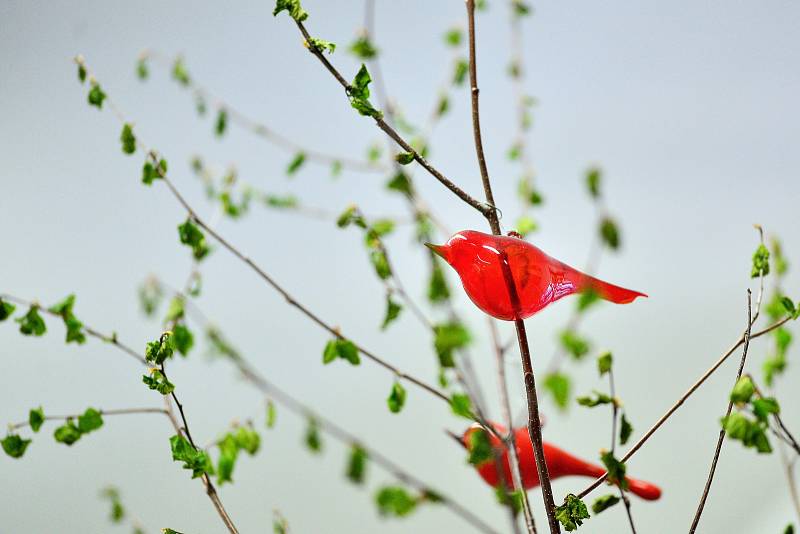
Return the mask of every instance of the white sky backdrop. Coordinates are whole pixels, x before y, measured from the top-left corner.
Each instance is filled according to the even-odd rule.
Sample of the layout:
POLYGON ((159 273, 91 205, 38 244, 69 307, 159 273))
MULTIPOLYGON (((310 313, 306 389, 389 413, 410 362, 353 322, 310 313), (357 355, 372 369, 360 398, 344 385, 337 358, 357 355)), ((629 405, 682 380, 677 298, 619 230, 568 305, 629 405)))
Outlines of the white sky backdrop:
MULTIPOLYGON (((738 335, 745 321, 745 291, 757 223, 782 236, 791 263, 800 263, 797 207, 800 203, 799 6, 791 2, 578 2, 536 2, 536 15, 524 22, 527 90, 539 100, 531 140, 540 187, 546 198, 535 243, 568 263, 583 264, 595 217, 583 190, 582 173, 593 162, 605 168, 607 202, 623 227, 624 253, 603 259, 600 276, 649 293, 652 298, 624 307, 601 306, 584 325, 596 347, 615 350, 618 388, 639 436, 738 335)), ((178 285, 191 264, 174 231, 184 215, 162 185, 147 189, 139 185, 140 158, 119 153, 119 125, 110 113, 88 108, 70 57, 83 52, 107 91, 135 122, 138 135, 168 156, 172 178, 205 213, 211 212, 187 163, 195 152, 219 167, 235 162, 242 178, 277 193, 295 192, 306 204, 338 210, 355 201, 371 213, 404 213, 402 201, 383 192, 384 177, 349 173, 332 182, 325 167, 306 165, 292 182, 282 176, 290 155, 233 126, 220 142, 213 137, 211 120, 198 121, 190 98, 157 66, 144 86, 134 77, 134 58, 143 47, 185 56, 192 75, 241 109, 311 147, 362 158, 367 144, 383 140, 373 125, 350 110, 341 90, 301 45, 293 23, 271 17, 272 2, 55 2, 7 0, 0 5, 0 245, 0 289, 49 304, 75 291, 79 318, 140 348, 160 330, 137 310, 136 287, 150 271, 178 285)), ((320 366, 320 350, 328 338, 222 249, 207 260, 202 305, 261 371, 495 524, 506 529, 505 515, 441 429, 460 430, 464 423, 414 387, 402 415, 390 415, 383 403, 393 378, 371 364, 320 366)), ((108 417, 105 428, 69 448, 53 442, 49 423, 21 461, 0 457, 0 515, 3 532, 112 532, 97 491, 106 483, 120 486, 126 506, 152 531, 167 526, 189 533, 223 531, 202 490, 168 455, 169 425, 158 416, 108 417)), ((333 224, 256 209, 244 222, 224 222, 220 229, 310 307, 392 362, 431 381, 436 376, 429 338, 408 313, 384 335, 377 332, 384 296, 354 231, 340 232, 333 224)), ((372 504, 372 492, 390 477, 371 465, 368 491, 350 486, 342 477, 345 450, 328 439, 323 456, 310 456, 300 444, 305 422, 280 409, 278 429, 265 435, 259 457, 240 459, 233 484, 220 493, 242 532, 267 532, 273 508, 282 510, 295 532, 442 532, 465 528, 445 507, 425 507, 406 521, 381 521, 372 504)), ((160 403, 140 382, 140 368, 99 343, 64 347, 61 327, 53 320, 45 339, 22 338, 9 323, 0 327, 0 421, 18 421, 36 404, 53 414, 160 403)), ((661 483, 665 494, 659 503, 633 502, 641 533, 687 530, 701 491, 736 364, 731 359, 630 462, 629 473, 661 483)), ((440 35, 465 18, 462 1, 379 1, 377 30, 387 84, 413 122, 424 119, 451 64, 440 35)), ((727 442, 701 528, 703 532, 779 532, 793 516, 777 456, 760 456, 727 442)), ((510 51, 506 2, 490 0, 491 10, 479 16, 479 64, 485 144, 496 196, 509 224, 516 216, 516 168, 504 159, 513 132, 512 93, 505 71, 510 51)), ((262 400, 223 363, 205 361, 200 351, 171 367, 196 437, 206 443, 236 418, 262 417, 262 400)), ((469 123, 468 93, 462 89, 433 141, 432 161, 473 195, 480 192, 469 123)), ((362 1, 306 1, 311 32, 342 46, 331 58, 349 77, 358 66, 344 51, 362 22, 362 1)), ((607 444, 608 418, 580 408, 560 417, 547 402, 545 438, 591 459, 607 444)), ((424 295, 425 258, 405 228, 389 240, 398 271, 415 297, 424 295)), ((452 228, 485 228, 482 220, 420 170, 417 185, 452 228)), ((564 301, 528 321, 536 366, 544 365, 573 303, 564 301)), ((473 354, 496 415, 495 377, 483 318, 456 290, 477 339, 473 354)), ((790 426, 800 424, 796 367, 792 365, 778 392, 790 426)), ((625 532, 624 514, 620 508, 586 522, 583 532, 625 532)), ((603 386, 589 362, 571 367, 579 394, 603 386)), ((753 344, 748 369, 758 372, 769 345, 763 339, 753 344)), ((510 359, 515 409, 525 404, 515 357, 510 359)), ((585 480, 556 481, 556 496, 585 487, 585 480)), ((800 295, 794 270, 786 283, 789 294, 800 295)), ((539 491, 530 495, 543 526, 539 491)))

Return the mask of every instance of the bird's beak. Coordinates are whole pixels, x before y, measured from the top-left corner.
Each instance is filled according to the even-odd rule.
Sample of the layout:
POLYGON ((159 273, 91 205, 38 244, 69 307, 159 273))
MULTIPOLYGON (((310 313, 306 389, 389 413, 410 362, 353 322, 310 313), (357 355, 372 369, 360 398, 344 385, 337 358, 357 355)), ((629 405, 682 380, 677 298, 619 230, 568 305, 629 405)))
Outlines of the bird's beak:
POLYGON ((443 259, 447 260, 446 255, 446 245, 437 245, 430 243, 423 244, 427 247, 437 255, 443 259))
POLYGON ((466 448, 466 447, 463 442, 461 436, 458 435, 448 430, 443 431, 453 439, 462 447, 466 448))

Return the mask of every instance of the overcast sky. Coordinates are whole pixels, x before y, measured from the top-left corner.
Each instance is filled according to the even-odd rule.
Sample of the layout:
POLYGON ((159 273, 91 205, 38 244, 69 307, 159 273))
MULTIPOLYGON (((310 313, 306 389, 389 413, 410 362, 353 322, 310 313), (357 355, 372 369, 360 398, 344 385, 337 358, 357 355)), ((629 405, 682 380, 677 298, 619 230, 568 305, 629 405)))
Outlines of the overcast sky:
MULTIPOLYGON (((757 243, 754 222, 782 238, 790 263, 800 263, 797 207, 800 203, 799 6, 793 2, 573 2, 536 2, 534 15, 524 21, 525 90, 538 100, 529 142, 545 205, 534 213, 542 228, 530 240, 564 262, 582 266, 593 236, 595 214, 583 188, 583 172, 594 163, 604 168, 606 202, 623 229, 623 251, 602 259, 599 276, 651 296, 628 306, 600 305, 582 326, 595 354, 607 347, 616 354, 618 391, 639 437, 739 335, 745 323, 750 257, 757 243)), ((381 174, 347 172, 332 180, 327 167, 308 163, 290 180, 283 173, 293 155, 232 124, 225 138, 215 139, 212 119, 198 119, 190 96, 157 64, 145 84, 135 79, 135 58, 144 47, 184 57, 193 77, 242 111, 310 148, 361 159, 370 144, 385 141, 371 122, 351 110, 339 86, 305 50, 291 20, 271 17, 273 2, 55 2, 6 0, 0 4, 0 244, 0 291, 49 304, 75 291, 78 317, 102 332, 113 332, 138 350, 160 333, 160 323, 144 318, 137 304, 136 289, 149 272, 179 286, 191 267, 174 229, 185 216, 162 183, 148 189, 139 183, 142 156, 126 157, 119 151, 119 124, 111 113, 88 107, 70 57, 82 52, 108 94, 133 122, 141 139, 168 156, 172 179, 204 217, 213 212, 188 164, 195 153, 220 170, 234 163, 242 179, 276 194, 296 194, 304 204, 337 212, 354 202, 373 215, 403 215, 405 203, 385 191, 381 174)), ((465 464, 463 454, 442 432, 466 426, 438 401, 411 387, 404 412, 390 415, 384 403, 394 377, 372 364, 321 366, 320 353, 328 337, 219 247, 203 266, 205 282, 199 304, 262 373, 502 530, 508 523, 492 492, 465 464)), ((157 414, 107 418, 105 427, 69 448, 52 440, 53 423, 43 427, 21 461, 0 456, 0 530, 11 532, 113 532, 98 493, 107 483, 120 487, 126 507, 151 533, 167 526, 186 533, 224 532, 200 485, 169 458, 170 425, 157 414)), ((313 310, 399 367, 432 382, 437 371, 429 334, 408 313, 382 334, 383 288, 372 272, 356 230, 341 231, 331 222, 255 208, 245 220, 221 222, 218 229, 313 310)), ((383 520, 374 511, 373 492, 393 477, 371 464, 367 488, 352 487, 342 476, 347 450, 326 436, 323 454, 312 457, 301 444, 305 422, 279 407, 277 429, 262 432, 262 450, 256 458, 240 457, 233 483, 219 493, 243 533, 268 531, 273 509, 281 510, 296 533, 383 532, 451 532, 466 526, 444 507, 426 506, 405 520, 383 520)), ((0 325, 0 421, 17 422, 40 403, 48 414, 78 413, 88 407, 159 406, 158 395, 144 388, 134 362, 93 339, 83 346, 64 346, 62 327, 52 320, 45 338, 24 338, 8 323, 0 325)), ((680 532, 688 528, 703 485, 737 364, 731 358, 629 462, 629 473, 659 483, 665 492, 659 502, 632 501, 640 533, 680 532)), ((453 65, 441 34, 464 21, 463 1, 378 1, 376 31, 386 85, 412 123, 423 123, 453 65)), ((706 532, 777 532, 794 519, 780 460, 727 442, 699 531, 706 532)), ((478 17, 479 71, 486 154, 507 230, 520 212, 515 188, 520 166, 505 159, 514 134, 513 90, 506 73, 510 52, 507 2, 489 0, 490 9, 478 17)), ((263 430, 263 399, 223 362, 205 359, 203 346, 170 368, 197 440, 208 444, 235 420, 251 419, 263 430)), ((471 138, 468 92, 461 88, 452 95, 452 110, 433 136, 431 161, 476 197, 481 186, 471 138)), ((363 1, 305 0, 311 33, 341 45, 330 58, 350 78, 359 66, 346 49, 363 23, 363 1)), ((575 406, 562 416, 547 399, 544 438, 589 459, 608 444, 608 414, 575 406)), ((462 313, 474 332, 473 358, 493 417, 499 417, 494 363, 485 321, 448 272, 462 313)), ((415 300, 424 301, 427 264, 407 225, 387 240, 398 272, 415 300)), ((451 229, 486 228, 483 220, 419 168, 416 182, 422 196, 451 229)), ((527 321, 537 370, 545 366, 575 302, 566 299, 527 321)), ((800 429, 798 371, 792 364, 776 390, 790 428, 800 429)), ((589 359, 567 367, 580 394, 604 387, 589 359)), ((627 523, 620 507, 588 521, 580 532, 625 532, 627 523)), ((511 351, 508 366, 515 413, 525 407, 517 352, 511 351)), ((753 342, 747 368, 757 376, 771 345, 765 337, 753 342)), ((557 499, 586 486, 587 480, 561 479, 553 484, 557 499)), ((539 490, 530 492, 540 526, 545 523, 539 490)), ((800 284, 791 269, 784 288, 798 299, 800 284)))

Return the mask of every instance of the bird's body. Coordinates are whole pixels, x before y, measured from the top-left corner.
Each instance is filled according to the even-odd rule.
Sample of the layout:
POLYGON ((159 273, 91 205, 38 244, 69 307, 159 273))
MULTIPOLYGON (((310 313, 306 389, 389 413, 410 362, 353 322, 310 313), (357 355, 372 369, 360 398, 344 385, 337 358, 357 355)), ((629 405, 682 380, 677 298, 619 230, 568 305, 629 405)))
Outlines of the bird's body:
MULTIPOLYGON (((598 478, 606 472, 603 467, 586 462, 551 444, 543 442, 544 454, 550 478, 555 479, 566 476, 580 476, 598 478)), ((526 427, 514 429, 523 486, 528 490, 540 485, 532 444, 526 427)), ((651 483, 627 477, 630 491, 641 498, 648 500, 660 499, 661 489, 651 483)), ((494 460, 488 460, 475 467, 485 482, 494 487, 500 484, 499 474, 494 460)), ((503 478, 509 490, 513 489, 512 479, 507 448, 502 446, 503 453, 502 458, 503 478)), ((481 428, 473 424, 460 439, 463 446, 469 447, 471 433, 481 428)), ((489 438, 493 447, 500 447, 500 440, 490 433, 489 438)), ((507 431, 502 425, 492 424, 499 434, 503 434, 507 431)))
POLYGON ((619 304, 629 303, 639 296, 647 296, 642 293, 613 285, 587 275, 549 256, 538 248, 524 240, 516 237, 497 236, 469 230, 454 234, 445 245, 428 245, 458 272, 467 295, 484 312, 498 319, 507 320, 524 319, 531 316, 549 304, 563 297, 577 292, 594 291, 601 298, 619 304), (513 280, 516 296, 510 290, 508 280, 513 280))

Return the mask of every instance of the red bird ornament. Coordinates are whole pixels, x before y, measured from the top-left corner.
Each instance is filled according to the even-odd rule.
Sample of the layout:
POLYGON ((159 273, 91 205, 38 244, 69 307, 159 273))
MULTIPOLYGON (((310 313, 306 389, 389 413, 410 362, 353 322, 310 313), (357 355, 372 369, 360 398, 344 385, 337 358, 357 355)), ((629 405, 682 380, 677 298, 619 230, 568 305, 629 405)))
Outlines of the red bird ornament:
MULTIPOLYGON (((551 480, 566 476, 579 476, 597 478, 603 475, 606 471, 603 467, 584 461, 549 443, 543 442, 544 454, 551 480)), ((522 427, 514 430, 523 486, 528 490, 540 485, 532 444, 526 427, 522 427)), ((661 489, 652 483, 627 477, 630 492, 646 500, 658 500, 661 495, 661 489)), ((494 459, 490 459, 476 466, 476 470, 486 483, 496 488, 500 482, 494 459)), ((491 445, 502 450, 502 463, 504 480, 509 490, 513 489, 507 446, 501 447, 499 437, 488 433, 491 445)), ((472 432, 479 431, 480 427, 476 424, 468 428, 462 436, 452 435, 460 444, 469 450, 470 436, 472 432)), ((504 426, 491 422, 493 428, 502 436, 507 432, 504 426)))
POLYGON ((455 234, 443 245, 425 244, 456 270, 467 294, 476 306, 492 317, 508 321, 528 318, 551 303, 563 297, 577 292, 594 291, 601 298, 619 304, 631 303, 638 296, 648 296, 643 293, 623 288, 589 276, 549 256, 534 245, 518 237, 492 235, 472 230, 465 230, 455 234), (516 292, 516 300, 509 290, 508 277, 513 281, 516 292))

